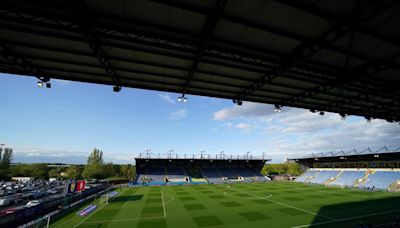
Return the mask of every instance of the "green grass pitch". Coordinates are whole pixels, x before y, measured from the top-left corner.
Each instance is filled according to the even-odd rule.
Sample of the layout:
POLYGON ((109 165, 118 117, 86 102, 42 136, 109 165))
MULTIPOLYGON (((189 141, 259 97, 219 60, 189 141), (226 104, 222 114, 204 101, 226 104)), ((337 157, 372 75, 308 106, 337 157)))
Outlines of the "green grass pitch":
POLYGON ((400 195, 395 193, 379 192, 368 192, 350 189, 343 189, 289 182, 271 182, 267 183, 260 183, 184 186, 123 188, 118 196, 108 204, 104 205, 94 202, 99 207, 87 217, 81 217, 76 214, 77 210, 54 222, 50 227, 78 227, 85 228, 92 227, 101 228, 105 227, 114 228, 134 227, 141 228, 170 228, 211 227, 216 228, 229 227, 236 228, 243 227, 247 228, 256 227, 325 227, 355 227, 361 220, 364 224, 369 221, 378 223, 390 221, 400 215, 400 195))

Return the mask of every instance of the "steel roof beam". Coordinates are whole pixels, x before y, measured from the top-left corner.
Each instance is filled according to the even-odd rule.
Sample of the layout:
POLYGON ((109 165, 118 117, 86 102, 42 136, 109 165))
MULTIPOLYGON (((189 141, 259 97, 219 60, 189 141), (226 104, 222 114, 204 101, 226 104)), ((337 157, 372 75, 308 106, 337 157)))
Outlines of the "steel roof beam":
POLYGON ((203 57, 206 48, 217 26, 221 16, 229 0, 216 0, 213 10, 210 13, 205 20, 201 33, 201 40, 198 47, 196 51, 197 52, 193 61, 189 72, 183 88, 182 95, 184 97, 196 72, 197 72, 199 65, 203 57))
MULTIPOLYGON (((239 58, 235 59, 232 59, 232 55, 226 55, 230 57, 230 58, 226 60, 233 61, 243 61, 247 58, 243 58, 243 56, 236 56, 239 58)), ((71 30, 74 26, 73 24, 67 24, 64 29, 68 30, 72 32, 76 32, 73 29, 71 30)), ((247 62, 243 62, 245 63, 254 65, 254 64, 262 66, 261 63, 261 62, 254 60, 254 63, 253 61, 247 62)), ((110 36, 109 34, 105 34, 103 31, 103 34, 96 34, 97 36, 101 35, 102 37, 109 36, 110 39, 114 39, 116 38, 114 34, 114 36, 110 36)), ((49 27, 56 29, 54 25, 62 25, 63 23, 56 21, 49 27)), ((136 43, 144 42, 139 39, 131 38, 133 39, 128 42, 138 42, 136 43)), ((206 55, 211 57, 211 54, 215 54, 213 53, 203 53, 206 55)), ((220 62, 216 64, 225 64, 226 66, 226 63, 220 62)), ((122 39, 127 39, 127 37, 119 37, 122 39)), ((161 44, 164 45, 159 47, 165 48, 165 45, 166 44, 161 44)), ((227 58, 224 56, 225 57, 220 56, 215 56, 221 58, 227 58)), ((153 50, 147 50, 145 51, 154 52, 154 50, 153 50)), ((148 44, 144 43, 146 45, 151 45, 153 44, 147 43, 148 44)), ((189 50, 181 50, 184 51, 193 51, 188 49, 189 50)), ((62 37, 66 37, 65 33, 62 37)), ((36 26, 41 26, 37 24, 36 22, 36 26)), ((29 32, 33 32, 35 31, 31 31, 29 32)), ((176 48, 175 46, 172 48, 176 48)), ((252 59, 251 57, 249 60, 252 59)), ((313 79, 315 76, 314 74, 313 79)), ((206 61, 209 62, 209 60, 206 61)), ((243 66, 240 67, 243 68, 243 66)), ((248 70, 250 69, 245 69, 248 70)), ((264 71, 259 71, 262 72, 264 71)))
MULTIPOLYGON (((350 28, 366 35, 374 38, 391 44, 396 46, 400 46, 400 41, 397 39, 373 32, 365 28, 359 24, 351 23, 351 20, 348 20, 348 18, 342 19, 338 18, 330 13, 325 11, 319 10, 309 5, 302 3, 298 1, 288 0, 273 0, 285 5, 318 17, 350 28)), ((380 8, 386 8, 386 5, 392 5, 399 4, 400 2, 396 0, 392 0, 384 1, 380 0, 376 1, 377 0, 373 0, 368 2, 372 5, 373 10, 380 10, 380 8)))
POLYGON ((27 74, 37 77, 40 81, 47 82, 51 79, 50 78, 48 73, 43 71, 39 68, 35 67, 31 62, 22 56, 18 54, 13 51, 14 46, 3 42, 1 42, 0 45, 3 51, 1 52, 1 56, 16 67, 27 74))
POLYGON ((88 15, 90 12, 86 7, 82 0, 74 0, 72 4, 73 4, 73 9, 75 9, 75 14, 74 14, 76 22, 84 37, 88 43, 94 55, 97 59, 99 63, 104 69, 106 73, 110 76, 112 80, 114 85, 120 88, 121 84, 117 74, 114 69, 104 49, 100 40, 96 37, 95 32, 95 28, 91 25, 90 18, 88 15))
MULTIPOLYGON (((221 19, 237 24, 253 28, 270 33, 294 40, 301 42, 311 43, 315 41, 311 39, 300 34, 296 34, 292 32, 284 30, 280 28, 260 23, 257 21, 253 21, 233 15, 228 12, 224 12, 221 16, 221 19)), ((181 2, 173 0, 151 0, 151 1, 177 8, 200 14, 207 15, 209 11, 209 9, 203 7, 195 6, 186 2, 181 2)), ((353 49, 349 52, 338 47, 329 44, 324 47, 329 50, 343 54, 349 54, 353 57, 356 57, 365 60, 369 60, 372 58, 356 52, 353 49)), ((218 41, 219 37, 213 37, 212 40, 218 41)), ((400 66, 396 65, 399 69, 400 69, 400 66)))
MULTIPOLYGON (((322 49, 348 34, 353 30, 345 26, 339 24, 335 24, 330 29, 326 31, 311 43, 307 42, 302 43, 292 50, 289 55, 289 58, 282 60, 280 64, 276 67, 270 70, 257 81, 246 88, 239 94, 237 95, 238 99, 244 99, 265 84, 270 82, 276 78, 282 73, 293 67, 306 59, 312 56, 322 49)), ((387 10, 393 3, 390 4, 387 4, 382 7, 377 9, 371 13, 367 10, 368 16, 362 20, 356 22, 359 26, 367 22, 381 13, 387 10)), ((360 7, 360 10, 368 9, 367 5, 360 7)))
MULTIPOLYGON (((159 67, 176 70, 182 70, 184 71, 188 69, 175 66, 170 66, 158 63, 156 64, 150 62, 137 60, 121 57, 113 57, 109 56, 109 59, 114 61, 135 63, 147 65, 151 66, 152 65, 159 67)), ((91 53, 80 52, 69 50, 58 50, 51 48, 43 46, 36 46, 31 48, 49 51, 55 52, 59 52, 69 54, 80 56, 92 57, 91 53)), ((251 80, 238 76, 230 74, 224 74, 207 71, 203 70, 199 70, 198 73, 209 74, 228 79, 232 78, 243 81, 243 82, 247 83, 251 82, 251 80)), ((64 60, 57 61, 57 60, 53 58, 37 57, 31 55, 26 57, 31 57, 32 59, 36 59, 55 62, 71 64, 78 64, 84 66, 89 66, 94 67, 87 64, 82 63, 78 63, 64 60)), ((272 82, 269 84, 284 88, 288 88, 298 90, 302 90, 302 88, 297 87, 285 84, 274 82, 272 82)), ((344 97, 347 99, 351 99, 352 97, 342 95, 338 95, 334 93, 326 93, 327 95, 340 98, 340 97, 344 97)), ((288 76, 290 79, 295 80, 304 81, 304 78, 299 77, 295 76, 288 76)), ((29 47, 19 43, 18 42, 12 41, 12 45, 16 45, 19 47, 29 47)), ((332 102, 332 100, 321 98, 316 99, 327 102, 332 102)), ((292 96, 296 94, 280 92, 279 93, 292 96)), ((269 92, 268 89, 261 89, 258 91, 265 92, 269 92)), ((307 80, 311 83, 315 83, 313 80, 307 80)), ((120 70, 120 69, 114 66, 115 70, 120 70)), ((0 39, 1 42, 8 42, 3 40, 0 39)), ((358 104, 354 106, 359 106, 358 104)), ((182 79, 184 78, 178 77, 182 79)), ((317 83, 321 83, 321 81, 317 83)), ((227 85, 229 86, 229 82, 227 85)))

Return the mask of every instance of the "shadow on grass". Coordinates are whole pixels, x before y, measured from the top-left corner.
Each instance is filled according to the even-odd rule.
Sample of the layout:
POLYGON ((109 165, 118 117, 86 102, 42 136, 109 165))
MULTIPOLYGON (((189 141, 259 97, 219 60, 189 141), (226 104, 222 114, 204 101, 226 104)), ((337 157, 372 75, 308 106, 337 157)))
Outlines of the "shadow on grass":
POLYGON ((310 227, 324 227, 322 228, 338 227, 342 228, 349 227, 353 228, 358 227, 361 222, 364 225, 371 223, 375 225, 388 224, 388 227, 392 227, 391 224, 395 221, 399 221, 400 217, 400 195, 395 197, 390 197, 382 199, 371 199, 359 200, 359 198, 354 198, 359 201, 329 205, 321 207, 317 214, 321 216, 316 216, 310 225, 310 227), (331 218, 331 221, 323 217, 324 216, 331 218))
POLYGON ((143 195, 132 195, 134 196, 130 195, 132 196, 121 196, 117 197, 111 201, 111 203, 116 202, 114 203, 119 202, 134 201, 138 201, 143 199, 143 195))

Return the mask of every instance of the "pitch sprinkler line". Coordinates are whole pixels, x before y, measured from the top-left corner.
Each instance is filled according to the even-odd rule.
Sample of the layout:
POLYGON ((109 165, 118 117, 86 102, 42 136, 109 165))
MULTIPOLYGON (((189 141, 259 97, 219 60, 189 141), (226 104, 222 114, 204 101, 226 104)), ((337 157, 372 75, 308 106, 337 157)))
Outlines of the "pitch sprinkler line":
POLYGON ((327 224, 339 222, 345 221, 362 218, 379 215, 395 213, 400 211, 400 209, 396 209, 398 210, 385 211, 383 212, 373 213, 365 215, 351 217, 340 219, 338 219, 330 221, 318 223, 312 224, 310 224, 304 225, 291 227, 294 228, 299 228, 315 226, 327 224))
POLYGON ((267 198, 259 197, 249 193, 242 191, 234 189, 231 190, 235 191, 240 192, 251 196, 259 199, 269 201, 276 204, 287 207, 304 212, 310 214, 317 216, 322 217, 329 220, 334 220, 334 218, 331 218, 314 212, 299 208, 283 203, 273 200, 267 198))

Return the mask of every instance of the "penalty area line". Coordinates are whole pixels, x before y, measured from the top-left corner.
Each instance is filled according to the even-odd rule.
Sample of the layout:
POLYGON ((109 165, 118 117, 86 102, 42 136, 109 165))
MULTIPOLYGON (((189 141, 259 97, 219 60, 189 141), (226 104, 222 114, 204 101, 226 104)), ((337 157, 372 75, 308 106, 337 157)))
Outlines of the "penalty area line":
POLYGON ((166 212, 164 200, 163 193, 162 189, 160 190, 161 194, 162 201, 164 216, 162 217, 166 218, 167 216, 166 217, 166 212))
POLYGON ((87 217, 82 221, 73 227, 75 228, 83 224, 83 223, 87 223, 86 220, 87 220, 96 213, 105 207, 107 204, 105 204, 101 207, 96 211, 95 211, 87 217))
POLYGON ((138 220, 155 219, 160 219, 165 217, 163 216, 157 216, 153 217, 143 217, 139 218, 125 219, 108 220, 100 220, 96 221, 84 222, 86 224, 104 223, 114 222, 118 222, 133 221, 138 220))
POLYGON ((317 216, 322 217, 329 220, 334 220, 334 218, 331 218, 314 212, 303 209, 290 205, 267 198, 259 197, 255 195, 242 191, 235 189, 231 189, 234 191, 240 192, 251 196, 257 198, 261 200, 264 200, 269 201, 276 204, 290 208, 300 211, 317 216))

